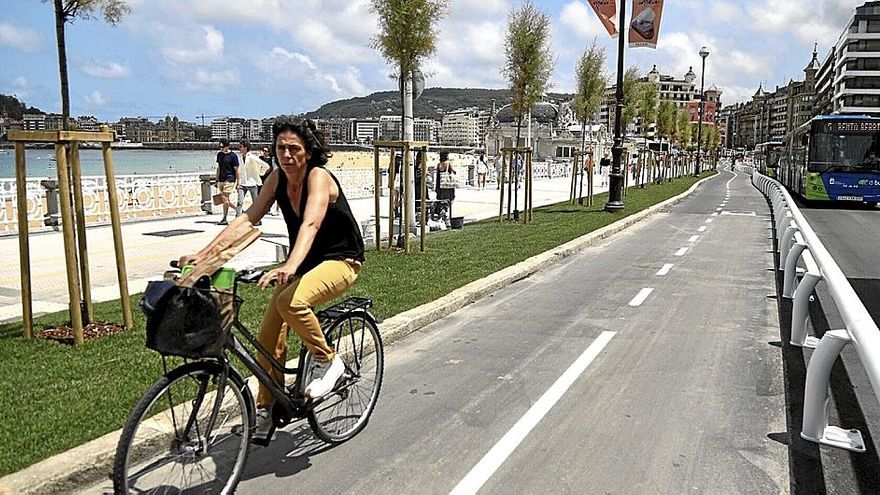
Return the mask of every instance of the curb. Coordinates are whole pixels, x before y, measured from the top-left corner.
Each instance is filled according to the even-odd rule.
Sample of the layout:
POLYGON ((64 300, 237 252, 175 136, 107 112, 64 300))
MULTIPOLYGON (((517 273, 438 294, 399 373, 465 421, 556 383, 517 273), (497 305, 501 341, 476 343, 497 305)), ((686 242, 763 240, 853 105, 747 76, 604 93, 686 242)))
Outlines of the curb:
MULTIPOLYGON (((487 295, 543 269, 566 257, 576 253, 631 226, 680 201, 694 192, 704 182, 720 176, 716 174, 700 180, 683 193, 552 249, 465 285, 434 301, 422 305, 384 320, 379 326, 384 345, 389 345, 487 295)), ((0 495, 40 493, 70 493, 89 484, 108 478, 114 461, 116 445, 122 429, 106 434, 87 443, 0 478, 0 495)), ((256 386, 254 378, 250 377, 247 382, 252 387, 256 386)))

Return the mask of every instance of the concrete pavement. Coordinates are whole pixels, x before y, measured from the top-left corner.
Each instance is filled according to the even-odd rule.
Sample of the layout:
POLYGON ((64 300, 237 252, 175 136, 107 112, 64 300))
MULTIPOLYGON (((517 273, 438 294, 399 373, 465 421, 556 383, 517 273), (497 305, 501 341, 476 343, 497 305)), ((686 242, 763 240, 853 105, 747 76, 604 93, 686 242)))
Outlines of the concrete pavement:
MULTIPOLYGON (((122 228, 130 293, 143 292, 147 281, 159 278, 168 267, 168 262, 182 254, 193 252, 207 244, 222 229, 215 223, 220 219, 219 208, 215 207, 215 214, 209 215, 164 219, 123 224, 122 228), (169 237, 160 237, 149 234, 180 229, 190 230, 188 234, 169 237)), ((33 306, 35 315, 66 310, 68 298, 62 232, 47 232, 30 235, 33 306)), ((93 302, 118 299, 119 295, 111 230, 109 226, 88 227, 87 236, 93 302)), ((15 236, 0 237, 0 251, 6 254, 5 261, 0 268, 0 323, 21 319, 21 293, 18 240, 15 236)), ((499 193, 492 182, 482 191, 470 186, 457 189, 453 210, 454 216, 464 216, 466 223, 491 217, 498 214, 499 193)), ((540 206, 566 200, 569 194, 570 178, 563 177, 551 179, 535 179, 533 206, 540 206)), ((258 241, 230 263, 237 268, 264 265, 275 260, 275 244, 258 241)), ((260 228, 268 240, 287 243, 285 224, 280 216, 266 216, 260 228)), ((374 217, 373 198, 350 201, 355 217, 362 226, 374 217)), ((388 196, 383 196, 381 205, 382 229, 387 235, 388 196)), ((596 193, 608 190, 602 177, 596 174, 596 193)))

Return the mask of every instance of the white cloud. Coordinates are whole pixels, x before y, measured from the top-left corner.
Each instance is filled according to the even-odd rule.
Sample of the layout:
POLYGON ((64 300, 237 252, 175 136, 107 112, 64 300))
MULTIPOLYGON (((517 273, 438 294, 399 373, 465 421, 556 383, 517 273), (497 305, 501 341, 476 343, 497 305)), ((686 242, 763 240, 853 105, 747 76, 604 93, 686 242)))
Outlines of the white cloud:
POLYGON ((108 103, 106 99, 100 91, 94 90, 91 94, 84 97, 84 100, 89 104, 96 106, 102 106, 108 103))
POLYGON ((42 36, 36 31, 25 28, 20 28, 6 22, 0 21, 0 45, 10 46, 28 52, 33 52, 39 49, 42 43, 42 36))
POLYGON ((189 91, 198 91, 223 92, 229 87, 238 84, 239 80, 238 72, 234 69, 226 69, 214 70, 203 68, 197 68, 197 69, 178 74, 176 79, 183 89, 189 91))
POLYGON ((856 3, 848 0, 827 0, 823 2, 817 2, 806 5, 801 2, 786 0, 764 0, 753 2, 746 8, 751 19, 749 28, 761 32, 785 36, 793 34, 800 39, 808 42, 817 41, 823 45, 829 45, 835 42, 843 29, 846 22, 852 14, 856 3))
POLYGON ((129 67, 115 62, 102 62, 94 60, 89 60, 78 67, 86 74, 94 77, 114 79, 128 77, 131 73, 129 67))
POLYGON ((215 27, 203 25, 199 34, 166 40, 167 45, 160 51, 170 61, 184 64, 216 62, 223 58, 225 41, 223 35, 215 27))

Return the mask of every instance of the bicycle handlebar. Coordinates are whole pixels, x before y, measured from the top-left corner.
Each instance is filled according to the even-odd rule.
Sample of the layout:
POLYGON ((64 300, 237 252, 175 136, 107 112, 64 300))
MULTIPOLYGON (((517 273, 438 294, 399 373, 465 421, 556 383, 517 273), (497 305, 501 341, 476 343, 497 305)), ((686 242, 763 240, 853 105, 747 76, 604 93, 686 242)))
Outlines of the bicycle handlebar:
MULTIPOLYGON (((268 270, 250 269, 242 270, 236 273, 236 281, 249 284, 256 284, 268 270)), ((168 263, 174 269, 180 270, 180 268, 178 260, 173 260, 168 263)), ((271 285, 275 285, 274 280, 271 285)))

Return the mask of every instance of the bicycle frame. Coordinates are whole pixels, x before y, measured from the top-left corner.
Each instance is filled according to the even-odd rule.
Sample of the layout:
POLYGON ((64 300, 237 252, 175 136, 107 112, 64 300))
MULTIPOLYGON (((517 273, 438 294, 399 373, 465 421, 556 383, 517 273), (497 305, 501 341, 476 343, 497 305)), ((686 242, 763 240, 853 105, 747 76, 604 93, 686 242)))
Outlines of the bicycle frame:
POLYGON ((307 401, 303 394, 301 373, 305 366, 305 352, 300 352, 297 368, 288 368, 276 360, 254 336, 238 320, 237 315, 231 326, 237 330, 268 362, 272 368, 284 375, 295 375, 296 379, 293 386, 294 394, 290 395, 285 389, 283 385, 279 385, 259 363, 255 357, 242 343, 235 335, 230 332, 229 341, 225 346, 246 368, 250 370, 260 383, 268 389, 282 407, 289 417, 302 417, 304 407, 307 401))

